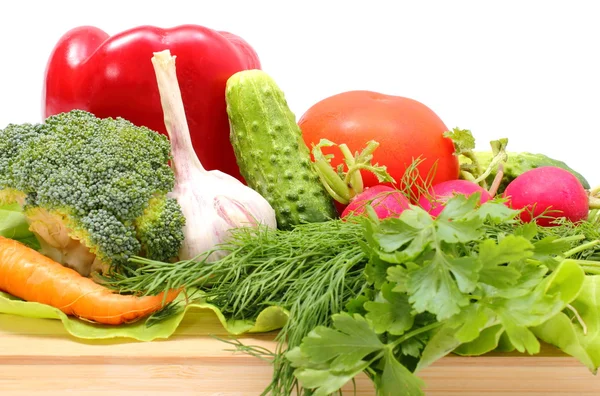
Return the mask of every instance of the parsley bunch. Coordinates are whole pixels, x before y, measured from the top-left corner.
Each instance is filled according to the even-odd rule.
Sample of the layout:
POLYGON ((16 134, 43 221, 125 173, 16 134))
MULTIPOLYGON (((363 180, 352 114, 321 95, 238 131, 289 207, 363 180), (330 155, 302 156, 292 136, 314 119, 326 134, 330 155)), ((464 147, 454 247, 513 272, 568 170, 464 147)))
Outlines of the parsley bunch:
POLYGON ((578 261, 568 256, 598 245, 596 240, 572 249, 586 235, 563 236, 540 229, 534 224, 522 224, 515 218, 518 212, 509 208, 498 199, 479 205, 479 195, 475 194, 468 198, 459 194, 447 202, 443 212, 435 219, 418 207, 412 207, 399 217, 380 220, 373 216, 364 222, 365 238, 362 246, 369 258, 365 272, 370 288, 347 306, 347 311, 333 315, 331 326, 318 326, 305 337, 300 345, 285 355, 295 369, 294 374, 301 384, 316 396, 332 394, 363 371, 373 380, 378 395, 422 395, 424 385, 415 373, 451 352, 456 351, 473 355, 486 353, 501 346, 532 354, 539 353, 540 343, 534 330, 567 309, 582 289, 586 276, 578 261))

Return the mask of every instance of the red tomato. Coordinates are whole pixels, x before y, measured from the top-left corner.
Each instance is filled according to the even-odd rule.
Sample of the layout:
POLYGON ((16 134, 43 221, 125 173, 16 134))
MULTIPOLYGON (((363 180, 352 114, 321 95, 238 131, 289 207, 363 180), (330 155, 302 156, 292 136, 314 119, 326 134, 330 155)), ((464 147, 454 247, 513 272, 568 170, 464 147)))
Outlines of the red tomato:
MULTIPOLYGON (((339 144, 345 143, 353 153, 362 150, 371 139, 380 143, 373 156, 373 163, 386 166, 388 172, 402 189, 401 180, 406 170, 417 157, 424 159, 418 167, 419 174, 424 178, 436 167, 435 174, 430 181, 432 185, 459 178, 459 165, 451 139, 442 136, 448 129, 439 117, 429 108, 416 100, 369 91, 349 91, 329 97, 313 105, 298 121, 306 144, 310 148, 324 138, 339 144)), ((343 157, 338 148, 323 148, 323 154, 335 154, 331 165, 336 166, 343 162, 343 157)), ((362 171, 365 187, 371 187, 379 184, 375 176, 367 171, 362 171)), ((412 191, 418 193, 416 187, 412 191)))

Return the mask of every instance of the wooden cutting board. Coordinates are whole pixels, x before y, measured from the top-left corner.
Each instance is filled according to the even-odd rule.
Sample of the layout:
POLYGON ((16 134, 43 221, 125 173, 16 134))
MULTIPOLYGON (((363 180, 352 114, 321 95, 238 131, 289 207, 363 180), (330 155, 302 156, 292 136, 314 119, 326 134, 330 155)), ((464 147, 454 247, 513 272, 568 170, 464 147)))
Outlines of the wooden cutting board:
MULTIPOLYGON (((122 340, 86 341, 69 337, 58 320, 33 319, 0 314, 0 396, 28 395, 147 395, 258 396, 269 381, 272 372, 268 363, 247 355, 230 351, 230 346, 210 336, 214 334, 227 337, 212 311, 196 311, 188 314, 175 334, 170 339, 145 343, 122 340)), ((540 356, 533 357, 516 355, 467 358, 452 356, 444 358, 420 374, 427 384, 426 395, 600 395, 600 380, 574 359, 561 354, 547 346, 540 356)), ((244 343, 264 346, 272 349, 274 333, 242 337, 244 343)), ((357 396, 375 395, 372 386, 366 377, 361 377, 357 383, 357 396)))

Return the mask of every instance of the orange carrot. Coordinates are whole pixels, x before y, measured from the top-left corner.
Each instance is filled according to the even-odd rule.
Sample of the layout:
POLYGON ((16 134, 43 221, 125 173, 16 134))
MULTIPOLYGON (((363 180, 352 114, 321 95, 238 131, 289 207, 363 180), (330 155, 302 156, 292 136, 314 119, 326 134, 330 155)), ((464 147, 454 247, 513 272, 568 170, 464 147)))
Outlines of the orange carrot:
MULTIPOLYGON (((0 237, 0 290, 27 301, 46 304, 59 309, 66 314, 100 323, 116 325, 131 322, 150 314, 163 307, 163 295, 151 296, 138 296, 118 294, 71 269, 12 239, 0 237)), ((166 302, 170 302, 177 297, 180 291, 172 291, 167 294, 166 302)))

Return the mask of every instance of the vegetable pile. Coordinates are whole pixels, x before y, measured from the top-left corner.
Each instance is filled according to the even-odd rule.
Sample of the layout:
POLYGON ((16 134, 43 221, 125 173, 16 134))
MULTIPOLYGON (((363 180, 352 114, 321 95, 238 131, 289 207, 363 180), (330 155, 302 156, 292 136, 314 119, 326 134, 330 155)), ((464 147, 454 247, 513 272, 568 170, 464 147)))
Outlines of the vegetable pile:
MULTIPOLYGON (((135 52, 153 71, 153 93, 162 107, 148 111, 148 126, 115 103, 111 114, 68 106, 38 124, 9 125, 0 131, 0 289, 22 304, 39 303, 87 323, 172 330, 189 307, 213 308, 232 334, 279 329, 275 351, 226 340, 244 352, 270 361, 274 374, 263 395, 333 395, 362 372, 372 380, 378 395, 422 395, 426 388, 418 373, 449 353, 476 357, 492 351, 538 354, 542 343, 550 344, 579 360, 595 375, 600 365, 600 188, 591 188, 586 179, 561 161, 542 154, 509 152, 506 137, 490 142, 490 151, 475 151, 475 138, 469 130, 447 128, 433 110, 412 99, 366 91, 349 91, 321 100, 297 121, 276 81, 256 63, 222 67, 208 92, 199 92, 192 105, 188 90, 199 76, 187 71, 197 55, 176 43, 165 49, 138 43, 135 52), (203 165, 207 152, 233 152, 236 164, 203 165), (196 125, 197 117, 212 117, 225 118, 229 129, 196 125), (223 96, 224 108, 214 105, 215 96, 223 96), (157 115, 164 121, 164 129, 156 126, 157 115)), ((220 33, 199 29, 218 43, 226 39, 220 33)), ((256 55, 244 41, 235 41, 251 54, 256 55)), ((51 59, 52 64, 64 45, 62 40, 51 59)), ((141 40, 149 41, 156 32, 151 29, 141 40)))

